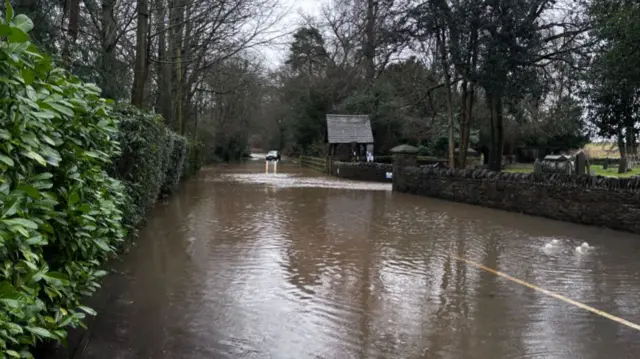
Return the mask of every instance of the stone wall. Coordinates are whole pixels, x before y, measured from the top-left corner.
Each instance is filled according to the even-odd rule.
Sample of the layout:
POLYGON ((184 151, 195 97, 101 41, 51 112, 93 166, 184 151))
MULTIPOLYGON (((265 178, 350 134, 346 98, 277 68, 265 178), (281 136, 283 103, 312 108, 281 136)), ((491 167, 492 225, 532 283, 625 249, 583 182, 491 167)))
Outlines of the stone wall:
POLYGON ((393 164, 358 162, 334 162, 332 168, 331 175, 342 178, 361 181, 382 182, 391 182, 392 180, 386 178, 386 172, 392 172, 393 164))
POLYGON ((406 167, 394 172, 393 187, 395 191, 410 193, 538 216, 589 225, 593 225, 636 233, 640 233, 640 178, 623 179, 594 176, 571 176, 559 174, 528 174, 493 172, 485 170, 458 170, 410 167, 406 167))

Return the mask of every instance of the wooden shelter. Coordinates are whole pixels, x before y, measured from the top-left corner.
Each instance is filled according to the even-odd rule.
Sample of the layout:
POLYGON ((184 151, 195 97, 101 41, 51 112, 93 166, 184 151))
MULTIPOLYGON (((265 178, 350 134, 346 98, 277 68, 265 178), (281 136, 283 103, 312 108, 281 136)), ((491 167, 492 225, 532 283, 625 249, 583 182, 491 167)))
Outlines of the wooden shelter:
POLYGON ((327 126, 327 138, 329 147, 328 150, 329 164, 331 164, 338 151, 342 149, 342 156, 341 160, 349 159, 353 160, 364 156, 367 150, 373 152, 373 137, 370 120, 368 115, 351 115, 329 114, 326 116, 327 126))

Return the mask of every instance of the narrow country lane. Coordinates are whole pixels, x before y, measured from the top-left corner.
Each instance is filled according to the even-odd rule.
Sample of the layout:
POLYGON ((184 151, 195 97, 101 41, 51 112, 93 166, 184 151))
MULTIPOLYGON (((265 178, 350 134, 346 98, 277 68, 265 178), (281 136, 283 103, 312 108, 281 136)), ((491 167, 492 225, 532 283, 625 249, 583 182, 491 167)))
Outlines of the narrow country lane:
POLYGON ((110 275, 104 285, 102 305, 83 346, 76 351, 76 358, 269 358, 278 359, 341 358, 552 358, 557 359, 640 358, 640 331, 580 306, 588 306, 633 323, 640 323, 640 237, 621 233, 391 192, 390 185, 341 181, 287 164, 280 167, 278 174, 265 175, 263 161, 252 161, 246 164, 205 169, 196 179, 184 183, 176 195, 158 206, 141 234, 137 244, 116 269, 123 274, 110 275), (592 247, 582 253, 575 251, 585 241, 592 247), (536 290, 517 282, 514 278, 536 286, 536 290), (512 276, 502 277, 479 266, 512 276))

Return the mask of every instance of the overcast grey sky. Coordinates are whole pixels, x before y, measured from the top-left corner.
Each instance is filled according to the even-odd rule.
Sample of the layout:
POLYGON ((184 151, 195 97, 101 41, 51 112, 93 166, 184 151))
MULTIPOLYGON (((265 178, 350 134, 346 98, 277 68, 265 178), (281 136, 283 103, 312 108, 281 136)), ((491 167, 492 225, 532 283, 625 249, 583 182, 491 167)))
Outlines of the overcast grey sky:
MULTIPOLYGON (((331 0, 280 0, 281 6, 286 13, 281 24, 283 31, 292 31, 301 24, 302 20, 301 14, 313 15, 316 16, 320 14, 321 7, 326 3, 330 3, 331 0)), ((282 43, 283 44, 259 47, 259 51, 264 58, 264 65, 271 68, 275 68, 284 61, 288 47, 286 44, 282 43)), ((292 38, 288 36, 278 42, 288 41, 292 38)))

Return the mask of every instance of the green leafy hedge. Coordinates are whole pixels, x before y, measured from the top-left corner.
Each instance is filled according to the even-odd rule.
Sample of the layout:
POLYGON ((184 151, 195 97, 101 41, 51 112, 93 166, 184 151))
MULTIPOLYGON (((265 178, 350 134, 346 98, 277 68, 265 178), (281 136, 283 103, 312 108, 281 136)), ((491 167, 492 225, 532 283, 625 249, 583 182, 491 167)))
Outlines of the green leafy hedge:
POLYGON ((93 85, 84 83, 53 65, 51 59, 30 43, 28 33, 34 25, 25 15, 14 16, 11 6, 7 3, 6 20, 0 20, 0 359, 8 357, 31 357, 30 348, 44 340, 65 341, 67 330, 81 325, 86 314, 96 314, 93 310, 81 305, 81 299, 99 288, 99 279, 107 273, 100 268, 124 240, 127 230, 140 228, 160 194, 173 193, 186 167, 194 174, 200 167, 201 152, 199 145, 191 145, 182 137, 165 128, 161 117, 127 105, 112 106, 100 97, 100 89, 93 85), (187 148, 192 149, 187 160, 187 148))
POLYGON ((113 112, 114 116, 119 119, 119 130, 117 136, 121 149, 121 155, 114 160, 110 171, 111 175, 124 183, 129 198, 123 209, 125 226, 133 230, 140 228, 145 221, 149 212, 153 207, 160 196, 168 196, 174 192, 182 175, 187 149, 187 140, 164 126, 162 117, 139 109, 130 105, 116 105, 113 112))
POLYGON ((164 178, 164 182, 161 191, 161 196, 169 196, 174 192, 181 178, 186 154, 187 148, 187 142, 186 138, 168 130, 165 139, 166 147, 168 150, 168 157, 165 165, 164 178))
POLYGON ((125 185, 129 200, 123 208, 126 227, 139 228, 144 222, 148 213, 156 202, 165 179, 164 170, 169 152, 167 149, 166 132, 163 122, 162 117, 142 111, 130 105, 118 105, 114 110, 114 115, 119 119, 119 131, 117 136, 122 152, 120 156, 116 158, 110 171, 114 177, 121 180, 125 185))
POLYGON ((7 20, 0 21, 0 157, 0 357, 30 357, 29 347, 44 339, 65 340, 67 328, 79 326, 86 313, 93 314, 93 310, 82 306, 79 300, 99 288, 98 279, 107 273, 100 269, 102 263, 114 252, 114 248, 126 235, 121 225, 125 194, 121 183, 107 175, 105 170, 120 150, 116 136, 117 125, 110 115, 108 105, 99 97, 100 91, 96 86, 84 83, 53 66, 51 60, 28 42, 28 33, 34 24, 24 15, 14 16, 11 7, 7 2, 7 20))

